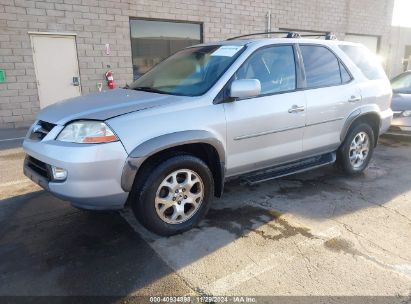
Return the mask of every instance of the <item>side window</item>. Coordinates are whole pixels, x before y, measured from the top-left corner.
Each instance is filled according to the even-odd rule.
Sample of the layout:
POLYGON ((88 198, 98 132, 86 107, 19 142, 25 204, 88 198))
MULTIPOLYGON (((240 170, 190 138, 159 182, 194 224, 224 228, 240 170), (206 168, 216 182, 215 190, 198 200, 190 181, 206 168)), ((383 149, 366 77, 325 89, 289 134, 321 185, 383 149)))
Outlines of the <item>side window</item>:
POLYGON ((401 74, 393 79, 391 82, 391 85, 394 91, 394 92, 399 93, 410 94, 411 92, 411 73, 403 73, 405 74, 401 74))
POLYGON ((352 78, 350 74, 349 74, 347 70, 344 66, 344 65, 340 63, 340 67, 342 83, 347 83, 352 80, 352 78))
POLYGON ((349 45, 339 45, 340 48, 353 62, 361 71, 364 75, 364 76, 370 80, 382 79, 386 77, 385 73, 381 65, 372 53, 365 48, 365 47, 349 45))
POLYGON ((235 79, 258 79, 261 84, 261 95, 291 91, 296 89, 296 71, 293 47, 288 45, 284 46, 275 46, 261 49, 252 54, 234 75, 235 79))
POLYGON ((324 47, 320 46, 305 45, 301 45, 300 47, 302 54, 304 65, 306 77, 307 87, 312 88, 326 86, 338 85, 342 83, 341 78, 339 61, 334 54, 324 47))

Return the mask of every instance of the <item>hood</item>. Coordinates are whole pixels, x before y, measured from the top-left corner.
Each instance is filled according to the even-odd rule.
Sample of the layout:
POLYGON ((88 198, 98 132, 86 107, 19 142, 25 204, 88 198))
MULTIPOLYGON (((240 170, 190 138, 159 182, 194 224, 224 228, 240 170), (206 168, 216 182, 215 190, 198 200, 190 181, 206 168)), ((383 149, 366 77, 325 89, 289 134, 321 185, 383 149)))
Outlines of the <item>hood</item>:
POLYGON ((395 93, 392 98, 392 100, 391 107, 393 111, 398 111, 411 110, 411 94, 409 94, 395 93))
POLYGON ((189 97, 169 95, 124 89, 117 89, 69 99, 58 102, 47 107, 42 110, 37 114, 36 119, 56 124, 63 125, 69 121, 81 119, 104 120, 127 113, 165 105, 187 99, 189 97))

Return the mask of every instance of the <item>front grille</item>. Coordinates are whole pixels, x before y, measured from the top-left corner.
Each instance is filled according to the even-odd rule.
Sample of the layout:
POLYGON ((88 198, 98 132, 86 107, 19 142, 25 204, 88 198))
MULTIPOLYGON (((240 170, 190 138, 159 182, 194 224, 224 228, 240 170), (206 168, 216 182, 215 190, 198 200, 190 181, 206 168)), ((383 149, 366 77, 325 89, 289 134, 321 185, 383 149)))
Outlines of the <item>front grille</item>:
POLYGON ((39 141, 43 139, 56 125, 48 122, 43 121, 39 120, 35 126, 33 126, 32 131, 29 137, 33 140, 37 140, 39 141))
POLYGON ((25 160, 25 163, 27 167, 28 167, 43 177, 49 180, 50 180, 51 174, 50 166, 43 162, 37 159, 30 156, 27 156, 25 160))

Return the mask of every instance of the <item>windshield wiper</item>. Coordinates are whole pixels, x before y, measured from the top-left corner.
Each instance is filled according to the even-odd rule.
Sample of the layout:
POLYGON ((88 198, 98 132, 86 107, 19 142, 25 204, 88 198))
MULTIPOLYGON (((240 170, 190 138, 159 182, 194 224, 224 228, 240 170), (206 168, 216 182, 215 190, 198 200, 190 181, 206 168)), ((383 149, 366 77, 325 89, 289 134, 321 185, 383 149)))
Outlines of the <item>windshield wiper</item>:
POLYGON ((151 87, 143 86, 141 87, 137 87, 131 88, 134 90, 150 92, 162 94, 166 94, 167 92, 162 91, 151 87))

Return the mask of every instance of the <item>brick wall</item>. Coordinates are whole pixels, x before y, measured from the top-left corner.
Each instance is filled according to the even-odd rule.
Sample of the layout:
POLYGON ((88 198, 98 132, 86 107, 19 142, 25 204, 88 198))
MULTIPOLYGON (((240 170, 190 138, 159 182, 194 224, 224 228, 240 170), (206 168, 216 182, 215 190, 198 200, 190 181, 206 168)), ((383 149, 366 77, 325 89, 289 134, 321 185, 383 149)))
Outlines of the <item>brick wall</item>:
POLYGON ((409 59, 405 52, 405 48, 411 46, 411 28, 393 27, 390 35, 391 41, 391 49, 389 59, 389 73, 392 77, 397 75, 403 72, 408 68, 408 62, 404 64, 403 60, 409 59))
POLYGON ((103 75, 109 64, 115 75, 116 83, 121 87, 132 80, 131 49, 129 27, 129 17, 139 17, 195 21, 204 23, 204 41, 218 40, 244 33, 262 31, 266 30, 266 14, 269 9, 272 15, 271 24, 272 31, 278 28, 289 28, 305 30, 332 31, 343 38, 344 33, 381 35, 381 49, 384 54, 388 48, 388 40, 390 28, 393 0, 255 0, 251 1, 241 0, 162 0, 123 0, 119 1, 87 0, 45 0, 41 1, 23 0, 0 0, 0 69, 5 69, 8 83, 0 84, 0 127, 16 127, 30 125, 39 109, 39 105, 29 32, 77 32, 77 46, 83 95, 97 90, 97 82, 103 82, 103 75), (105 55, 105 43, 111 45, 111 55, 105 55))

